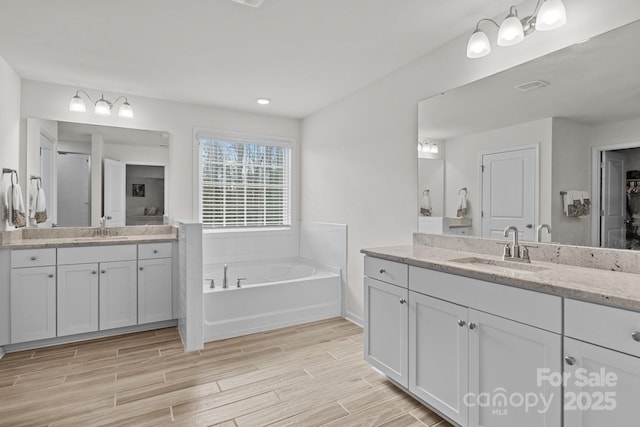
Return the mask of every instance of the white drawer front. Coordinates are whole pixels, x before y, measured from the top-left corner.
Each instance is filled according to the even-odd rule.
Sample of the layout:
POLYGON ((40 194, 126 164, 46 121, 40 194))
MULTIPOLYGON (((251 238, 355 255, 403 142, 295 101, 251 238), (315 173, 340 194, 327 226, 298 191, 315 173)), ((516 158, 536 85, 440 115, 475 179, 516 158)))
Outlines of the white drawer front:
POLYGON ((35 249, 13 250, 11 252, 11 267, 15 268, 47 266, 56 265, 56 248, 47 248, 45 249, 35 249))
POLYGON ((542 293, 455 275, 411 266, 409 270, 409 289, 420 293, 513 320, 553 332, 562 333, 562 298, 557 296, 542 293))
POLYGON ((640 313, 632 311, 569 299, 565 299, 565 335, 577 339, 640 357, 640 313))
POLYGON ((364 272, 365 276, 403 287, 408 287, 408 265, 392 261, 366 256, 364 260, 364 272))
POLYGON ((78 264, 98 262, 108 262, 133 260, 137 260, 137 249, 136 245, 115 245, 113 246, 93 246, 66 248, 62 248, 58 249, 58 265, 78 264))
POLYGON ((168 258, 172 257, 172 244, 169 242, 162 243, 156 243, 142 244, 138 245, 138 258, 141 259, 168 258))

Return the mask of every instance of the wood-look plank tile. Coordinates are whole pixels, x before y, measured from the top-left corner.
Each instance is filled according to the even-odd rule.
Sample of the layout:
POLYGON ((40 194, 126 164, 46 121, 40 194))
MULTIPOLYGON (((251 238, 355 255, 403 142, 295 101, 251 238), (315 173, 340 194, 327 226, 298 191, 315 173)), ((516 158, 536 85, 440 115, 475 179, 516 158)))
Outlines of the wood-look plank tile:
POLYGON ((350 396, 337 400, 345 409, 351 413, 357 412, 391 399, 396 398, 404 394, 405 393, 390 383, 386 383, 371 389, 355 395, 350 396))
POLYGON ((352 427, 376 426, 405 414, 412 410, 416 409, 420 404, 411 398, 402 396, 380 403, 376 405, 326 424, 327 427, 352 427))
POLYGON ((208 385, 208 392, 215 393, 221 391, 214 378, 210 377, 206 377, 204 378, 196 378, 180 381, 176 381, 169 383, 164 382, 121 392, 116 395, 116 405, 123 405, 134 401, 141 400, 182 390, 197 386, 208 385))
POLYGON ((169 424, 172 422, 171 414, 169 408, 164 408, 137 415, 125 417, 111 421, 101 422, 99 423, 100 427, 129 427, 133 426, 138 427, 143 427, 147 426, 152 427, 169 424))
POLYGON ((382 427, 425 427, 425 424, 424 424, 410 414, 405 414, 401 416, 388 421, 378 426, 382 427))
MULTIPOLYGON (((345 409, 335 402, 332 402, 325 405, 318 406, 296 415, 268 425, 271 427, 302 426, 312 427, 315 426, 321 426, 327 423, 349 415, 349 414, 345 409)), ((253 424, 256 425, 266 425, 264 424, 253 424)))
POLYGON ((11 377, 0 377, 0 388, 14 385, 14 384, 18 378, 18 376, 13 376, 11 377))
POLYGON ((189 416, 188 418, 182 420, 186 425, 193 426, 207 426, 229 420, 270 406, 279 402, 277 395, 272 391, 267 393, 251 397, 209 410, 189 416))
MULTIPOLYGON (((429 409, 423 406, 422 406, 411 411, 410 414, 419 420, 424 424, 430 427, 437 425, 443 421, 442 417, 437 414, 429 409)), ((449 423, 445 421, 440 427, 451 427, 449 423)))

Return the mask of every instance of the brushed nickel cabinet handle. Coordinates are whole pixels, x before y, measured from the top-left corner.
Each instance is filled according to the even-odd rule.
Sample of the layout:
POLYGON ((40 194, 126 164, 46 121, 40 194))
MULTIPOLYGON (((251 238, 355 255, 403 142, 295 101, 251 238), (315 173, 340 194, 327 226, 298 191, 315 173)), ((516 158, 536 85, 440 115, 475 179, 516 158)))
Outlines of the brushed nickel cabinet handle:
POLYGON ((101 270, 101 272, 100 270, 101 274, 106 274, 106 270, 101 270))
POLYGON ((386 270, 382 268, 379 270, 380 275, 381 274, 387 273, 386 272, 386 270))
POLYGON ((34 261, 38 258, 35 256, 31 256, 30 259, 32 261, 34 261))
POLYGON ((457 322, 460 327, 464 327, 466 325, 466 321, 461 319, 459 319, 458 322, 457 322))
POLYGON ((144 268, 143 267, 139 267, 139 270, 142 271, 143 271, 144 268))
POLYGON ((566 364, 570 366, 576 365, 575 364, 576 361, 574 357, 570 356, 566 356, 564 359, 566 364))
POLYGON ((631 334, 631 338, 632 337, 634 341, 639 342, 640 342, 640 332, 635 332, 631 334))
POLYGON ((400 304, 405 304, 407 302, 406 299, 402 298, 401 300, 400 298, 400 304))
POLYGON ((469 329, 471 330, 476 329, 477 325, 474 323, 469 323, 469 329))
POLYGON ((52 274, 48 274, 48 278, 52 278, 55 276, 52 274))

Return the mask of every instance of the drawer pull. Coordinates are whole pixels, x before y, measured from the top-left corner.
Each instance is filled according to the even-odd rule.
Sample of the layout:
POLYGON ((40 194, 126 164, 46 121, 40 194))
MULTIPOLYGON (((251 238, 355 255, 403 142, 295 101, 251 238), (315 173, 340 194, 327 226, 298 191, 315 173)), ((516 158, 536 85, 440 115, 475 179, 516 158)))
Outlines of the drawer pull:
POLYGON ((143 267, 139 267, 139 270, 142 271, 143 271, 144 268, 143 267))
POLYGON ((570 366, 576 365, 575 364, 576 361, 574 357, 570 356, 566 356, 564 359, 566 364, 570 366))
POLYGON ((477 325, 474 323, 469 323, 469 329, 471 330, 475 329, 477 325))
POLYGON ((158 250, 153 250, 153 253, 156 254, 158 253, 158 250))
POLYGON ((402 298, 404 299, 400 299, 400 304, 405 304, 407 302, 406 299, 402 298))
POLYGON ((106 270, 101 270, 101 274, 106 274, 106 270))
POLYGON ((387 273, 386 272, 386 270, 382 268, 379 270, 380 275, 381 274, 387 273))
POLYGON ((457 322, 460 327, 464 327, 466 325, 466 321, 461 319, 459 319, 458 322, 457 322))
POLYGON ((34 261, 38 258, 35 256, 31 256, 30 259, 32 261, 34 261))
POLYGON ((93 275, 97 274, 97 271, 94 270, 90 273, 93 275))
POLYGON ((52 278, 55 276, 52 274, 48 274, 48 278, 52 278))
POLYGON ((640 332, 635 332, 631 334, 632 337, 634 341, 639 342, 640 342, 640 332))

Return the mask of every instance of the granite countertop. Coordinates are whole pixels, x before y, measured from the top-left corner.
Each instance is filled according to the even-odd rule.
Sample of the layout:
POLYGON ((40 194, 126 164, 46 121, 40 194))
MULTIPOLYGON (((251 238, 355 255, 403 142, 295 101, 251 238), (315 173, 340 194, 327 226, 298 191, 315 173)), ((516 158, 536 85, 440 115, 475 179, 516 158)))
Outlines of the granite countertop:
POLYGON ((25 229, 0 233, 0 249, 26 249, 95 246, 169 242, 177 240, 177 228, 171 226, 159 225, 157 226, 135 226, 107 228, 108 236, 96 236, 96 228, 84 227, 41 229, 25 229))
MULTIPOLYGON (((370 256, 403 263, 414 266, 516 287, 602 304, 633 310, 640 311, 640 274, 536 261, 526 264, 522 268, 540 269, 537 271, 518 270, 521 263, 509 261, 501 262, 501 257, 457 250, 418 245, 401 246, 361 249, 362 253, 370 256), (482 258, 501 265, 492 265, 453 261, 466 258, 482 258)), ((496 247, 496 253, 500 252, 501 248, 496 247)))

